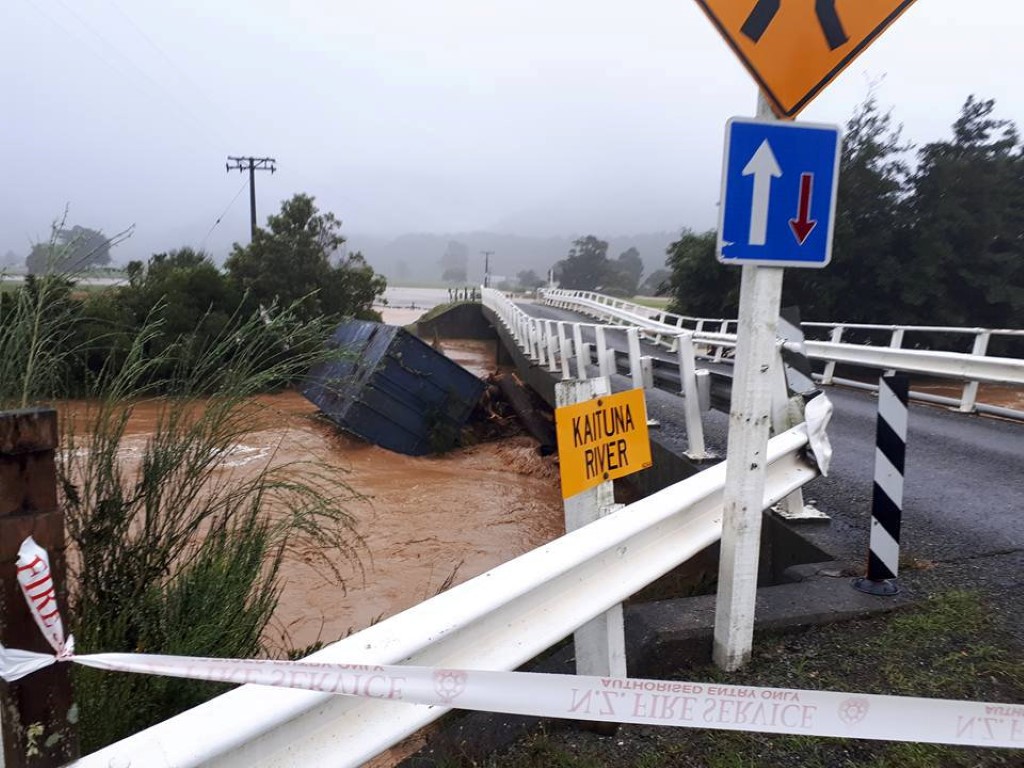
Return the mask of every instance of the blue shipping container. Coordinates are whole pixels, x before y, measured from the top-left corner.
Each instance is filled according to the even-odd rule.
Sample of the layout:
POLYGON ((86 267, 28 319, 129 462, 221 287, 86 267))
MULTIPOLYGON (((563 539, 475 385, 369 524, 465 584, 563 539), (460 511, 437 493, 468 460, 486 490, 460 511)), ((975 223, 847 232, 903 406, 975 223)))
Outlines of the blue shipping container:
POLYGON ((303 395, 343 429, 381 447, 408 455, 422 455, 445 450, 455 445, 460 431, 483 393, 485 384, 470 372, 399 327, 367 321, 349 320, 339 325, 328 342, 329 347, 338 351, 338 358, 315 366, 310 373, 310 381, 303 389, 303 395))

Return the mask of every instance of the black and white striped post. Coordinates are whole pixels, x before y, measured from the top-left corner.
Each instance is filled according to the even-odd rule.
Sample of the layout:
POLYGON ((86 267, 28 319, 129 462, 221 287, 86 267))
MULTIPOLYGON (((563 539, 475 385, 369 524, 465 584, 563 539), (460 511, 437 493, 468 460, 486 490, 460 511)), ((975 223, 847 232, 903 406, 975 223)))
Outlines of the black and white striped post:
POLYGON ((875 595, 888 596, 894 595, 900 590, 897 583, 900 533, 902 512, 908 406, 909 378, 904 375, 887 375, 880 378, 879 390, 872 515, 867 575, 854 581, 854 587, 860 591, 875 595))

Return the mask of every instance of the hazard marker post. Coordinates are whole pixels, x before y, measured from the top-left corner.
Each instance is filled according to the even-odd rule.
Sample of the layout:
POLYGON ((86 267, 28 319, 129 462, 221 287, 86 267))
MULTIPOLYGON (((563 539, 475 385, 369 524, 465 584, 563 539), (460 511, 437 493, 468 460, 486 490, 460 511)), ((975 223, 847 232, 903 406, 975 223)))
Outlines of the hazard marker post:
POLYGON ((852 585, 861 592, 880 596, 892 596, 900 591, 897 583, 904 480, 908 414, 909 379, 906 375, 882 376, 879 382, 874 481, 872 499, 872 515, 867 572, 866 576, 855 580, 852 585))

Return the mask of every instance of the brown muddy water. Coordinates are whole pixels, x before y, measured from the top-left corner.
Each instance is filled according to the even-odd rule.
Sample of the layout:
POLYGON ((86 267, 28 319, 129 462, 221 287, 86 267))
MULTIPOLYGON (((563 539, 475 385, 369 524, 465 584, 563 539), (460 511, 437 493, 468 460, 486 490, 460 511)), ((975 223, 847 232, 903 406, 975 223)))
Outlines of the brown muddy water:
MULTIPOLYGON (((433 457, 411 457, 390 452, 346 435, 318 415, 316 407, 295 391, 258 397, 251 430, 223 457, 221 476, 251 477, 270 463, 321 462, 334 469, 359 498, 346 504, 359 540, 359 562, 338 562, 344 581, 341 585, 316 569, 314 558, 290 553, 282 569, 283 593, 266 640, 283 651, 336 640, 433 596, 448 583, 459 583, 564 534, 564 518, 555 459, 540 457, 532 437, 514 437, 475 445, 433 457)), ((138 461, 165 404, 159 401, 135 404, 120 451, 121 462, 129 466, 138 461)), ((444 353, 480 376, 494 370, 495 342, 473 341, 443 341, 444 353)), ((89 406, 84 403, 65 403, 63 411, 74 419, 89 406)))

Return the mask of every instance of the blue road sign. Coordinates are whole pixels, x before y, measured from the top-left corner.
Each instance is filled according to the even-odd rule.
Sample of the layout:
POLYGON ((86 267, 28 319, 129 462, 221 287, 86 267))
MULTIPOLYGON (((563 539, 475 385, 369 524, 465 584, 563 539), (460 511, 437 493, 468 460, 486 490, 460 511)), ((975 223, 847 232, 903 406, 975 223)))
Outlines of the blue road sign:
POLYGON ((837 126, 732 118, 727 121, 717 259, 724 264, 753 264, 784 267, 825 267, 831 257, 839 162, 840 132, 837 126))

